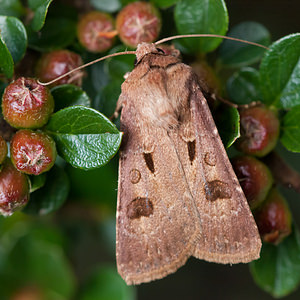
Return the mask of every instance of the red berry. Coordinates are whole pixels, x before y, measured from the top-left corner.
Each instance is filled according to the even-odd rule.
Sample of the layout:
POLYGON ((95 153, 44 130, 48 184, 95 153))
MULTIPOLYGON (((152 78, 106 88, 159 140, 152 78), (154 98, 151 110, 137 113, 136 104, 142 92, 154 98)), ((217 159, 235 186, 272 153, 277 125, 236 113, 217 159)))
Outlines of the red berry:
POLYGON ((6 141, 2 138, 4 137, 0 136, 0 164, 2 164, 5 159, 7 155, 7 146, 6 141))
POLYGON ((269 153, 275 146, 277 142, 279 134, 279 122, 278 118, 275 113, 271 110, 263 106, 255 106, 241 111, 240 115, 241 133, 241 137, 237 140, 236 145, 237 149, 241 151, 246 154, 253 155, 261 157, 269 153))
POLYGON ((288 206, 285 200, 279 193, 276 189, 272 189, 267 198, 258 209, 254 211, 254 216, 261 236, 264 241, 269 243, 276 244, 280 243, 283 239, 291 233, 291 214, 288 206))
POLYGON ((15 211, 23 208, 29 199, 29 184, 26 175, 22 173, 15 169, 8 157, 4 162, 0 171, 0 213, 5 216, 9 216, 15 211))
POLYGON ((135 2, 129 4, 121 10, 117 16, 116 21, 116 26, 119 36, 123 43, 131 47, 135 48, 139 43, 143 42, 147 42, 149 43, 155 41, 158 37, 160 32, 161 26, 161 20, 159 12, 151 3, 143 2, 135 2))
POLYGON ((93 12, 88 13, 83 16, 78 24, 77 29, 77 35, 80 42, 88 51, 93 52, 103 52, 111 48, 114 42, 114 37, 118 34, 114 28, 114 22, 112 17, 108 14, 96 11, 91 11, 93 12))
POLYGON ((247 156, 240 156, 242 157, 237 157, 232 160, 232 165, 235 172, 239 180, 241 186, 249 204, 251 209, 258 207, 262 201, 264 201, 273 183, 273 178, 271 173, 267 166, 260 161, 253 157, 247 156))
MULTIPOLYGON (((36 69, 36 76, 43 82, 48 82, 82 65, 83 63, 80 55, 71 51, 67 50, 57 50, 49 52, 43 55, 38 62, 36 69)), ((62 78, 51 85, 51 87, 64 84, 74 84, 78 86, 82 86, 82 78, 84 73, 79 70, 71 74, 62 78)))
POLYGON ((54 165, 56 157, 56 149, 54 140, 49 136, 42 132, 36 132, 29 130, 19 130, 14 136, 11 142, 10 150, 11 154, 11 158, 13 163, 18 170, 28 174, 38 175, 50 169, 54 165))
POLYGON ((36 128, 41 127, 46 124, 54 108, 54 100, 48 88, 39 84, 35 79, 20 77, 6 87, 2 100, 2 110, 4 118, 10 125, 16 128, 36 128))

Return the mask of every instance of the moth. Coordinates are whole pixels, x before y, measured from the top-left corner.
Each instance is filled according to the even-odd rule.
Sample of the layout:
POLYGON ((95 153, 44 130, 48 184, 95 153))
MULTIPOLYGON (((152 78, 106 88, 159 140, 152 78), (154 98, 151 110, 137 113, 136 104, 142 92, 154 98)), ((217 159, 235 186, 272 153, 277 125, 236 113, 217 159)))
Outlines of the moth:
POLYGON ((230 163, 197 78, 190 67, 181 62, 178 58, 164 54, 153 44, 141 43, 136 50, 137 64, 122 85, 122 91, 117 104, 117 111, 121 110, 121 130, 124 134, 120 151, 116 240, 116 254, 118 271, 127 284, 138 284, 158 279, 176 271, 191 256, 211 262, 226 264, 247 263, 260 257, 261 242, 257 228, 245 197, 230 163))

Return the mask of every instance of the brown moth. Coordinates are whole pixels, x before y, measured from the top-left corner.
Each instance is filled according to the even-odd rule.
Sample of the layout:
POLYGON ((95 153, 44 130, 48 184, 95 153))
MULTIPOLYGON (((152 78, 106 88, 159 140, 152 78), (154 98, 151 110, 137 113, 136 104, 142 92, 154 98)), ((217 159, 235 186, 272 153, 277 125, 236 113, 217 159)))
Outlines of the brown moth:
POLYGON ((198 81, 197 77, 190 68, 175 57, 162 54, 153 44, 141 43, 136 50, 137 64, 122 85, 122 92, 118 100, 117 111, 122 108, 121 119, 121 130, 125 133, 120 153, 117 216, 117 232, 116 251, 118 271, 127 284, 138 284, 161 278, 176 271, 191 256, 208 261, 226 264, 247 263, 260 257, 261 242, 257 228, 245 197, 230 163, 198 81))

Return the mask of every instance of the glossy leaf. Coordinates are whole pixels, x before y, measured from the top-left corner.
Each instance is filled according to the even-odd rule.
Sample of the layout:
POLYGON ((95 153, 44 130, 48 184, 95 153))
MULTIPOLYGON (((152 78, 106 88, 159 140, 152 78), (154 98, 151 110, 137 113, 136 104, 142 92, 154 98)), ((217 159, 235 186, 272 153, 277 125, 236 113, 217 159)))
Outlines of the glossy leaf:
POLYGON ((37 190, 44 186, 44 185, 46 181, 46 174, 44 173, 37 176, 33 175, 28 177, 30 181, 30 193, 32 193, 37 190))
POLYGON ((90 0, 91 3, 94 8, 100 11, 109 12, 115 12, 121 8, 121 4, 120 0, 90 0))
MULTIPOLYGON (((105 61, 104 62, 104 66, 109 74, 111 79, 113 80, 117 79, 118 80, 124 81, 124 76, 127 72, 131 72, 134 67, 135 56, 133 55, 124 55, 122 56, 114 57, 105 61)), ((118 46, 111 49, 112 50, 108 53, 112 53, 126 51, 126 47, 124 46, 118 46)))
POLYGON ((97 270, 86 284, 83 290, 82 296, 78 300, 93 300, 97 299, 114 300, 135 300, 135 289, 131 286, 127 286, 125 283, 116 271, 116 269, 112 267, 102 267, 97 270))
POLYGON ((80 106, 72 106, 59 111, 52 116, 46 127, 46 129, 56 142, 59 156, 60 155, 69 163, 75 167, 86 169, 91 169, 99 167, 105 164, 115 155, 119 148, 121 141, 122 134, 117 129, 106 117, 97 111, 92 109, 80 106))
MULTIPOLYGON (((179 34, 207 33, 214 34, 225 35, 228 27, 228 15, 226 6, 224 0, 182 0, 177 3, 175 9, 175 22, 179 34)), ((220 38, 190 38, 183 40, 183 44, 192 52, 210 52, 217 48, 222 41, 220 38)))
POLYGON ((216 114, 216 123, 220 136, 225 147, 228 148, 234 143, 236 139, 240 137, 240 128, 239 121, 240 119, 239 114, 236 108, 227 106, 221 106, 218 110, 216 114))
POLYGON ((300 121, 299 123, 300 117, 300 106, 297 106, 292 109, 285 115, 283 119, 281 131, 282 131, 281 140, 282 144, 289 150, 295 152, 300 152, 300 121))
POLYGON ((91 101, 86 92, 81 89, 80 87, 70 84, 66 84, 64 85, 60 85, 55 87, 51 89, 51 93, 54 98, 55 104, 55 111, 57 111, 64 108, 69 106, 80 105, 88 107, 90 107, 91 103, 91 101))
POLYGON ((15 63, 21 60, 25 53, 27 46, 27 34, 24 26, 22 22, 18 19, 14 17, 0 16, 0 32, 1 36, 9 51, 15 63))
POLYGON ((105 86, 104 86, 96 96, 94 105, 96 109, 100 111, 104 114, 108 116, 112 116, 115 110, 117 101, 121 92, 121 86, 122 82, 116 79, 112 81, 111 81, 105 86))
MULTIPOLYGON (((224 40, 220 48, 220 56, 221 62, 225 65, 232 67, 239 67, 248 65, 259 61, 266 50, 262 48, 244 43, 235 41, 228 40, 224 40)), ((270 34, 268 30, 262 25, 256 22, 244 22, 237 25, 230 30, 227 35, 233 37, 256 43, 267 46, 270 44, 270 34)))
POLYGON ((22 4, 20 0, 0 0, 0 15, 5 16, 13 16, 18 18, 22 16, 25 12, 25 9, 22 4))
POLYGON ((237 104, 248 104, 253 101, 260 101, 261 99, 260 87, 259 72, 255 69, 248 67, 246 67, 235 73, 228 80, 226 85, 228 94, 231 101, 237 104))
POLYGON ((44 26, 40 32, 34 32, 28 28, 28 39, 29 47, 35 50, 40 51, 49 51, 64 48, 71 44, 74 40, 76 36, 76 23, 72 20, 65 18, 48 18, 44 26))
POLYGON ((14 70, 14 64, 13 59, 9 51, 2 38, 1 33, 0 35, 0 73, 3 73, 7 78, 11 78, 13 76, 14 70))
POLYGON ((53 0, 28 0, 28 4, 31 9, 33 10, 34 14, 34 16, 31 25, 33 30, 38 31, 42 28, 45 22, 46 17, 49 6, 53 0))
POLYGON ((270 105, 274 105, 278 107, 289 108, 300 105, 300 33, 296 34, 293 34, 286 36, 272 44, 269 51, 266 52, 260 66, 260 74, 261 88, 264 102, 270 105))
POLYGON ((27 205, 23 211, 29 214, 35 214, 44 215, 54 211, 61 207, 66 200, 69 192, 69 182, 66 174, 63 169, 55 165, 47 174, 47 179, 43 186, 34 192, 30 196, 30 200, 27 205))
POLYGON ((270 293, 275 297, 283 297, 296 289, 300 282, 300 236, 298 231, 295 227, 293 233, 277 246, 266 244, 263 245, 260 259, 255 261, 250 264, 250 269, 255 281, 261 288, 270 293))

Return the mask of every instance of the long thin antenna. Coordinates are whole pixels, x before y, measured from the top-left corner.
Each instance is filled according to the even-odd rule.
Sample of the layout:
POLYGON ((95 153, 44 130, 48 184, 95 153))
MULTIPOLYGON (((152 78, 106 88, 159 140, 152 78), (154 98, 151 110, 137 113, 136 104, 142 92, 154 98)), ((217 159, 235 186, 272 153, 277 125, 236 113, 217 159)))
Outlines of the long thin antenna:
POLYGON ((99 62, 108 58, 117 56, 130 54, 134 55, 137 53, 134 51, 125 51, 123 52, 119 52, 107 55, 107 56, 102 57, 90 62, 80 66, 56 78, 51 81, 43 83, 38 80, 38 83, 44 86, 50 85, 63 78, 77 71, 87 67, 95 63, 99 62))
MULTIPOLYGON (((178 35, 165 38, 158 41, 153 44, 158 45, 175 39, 188 38, 203 37, 220 38, 245 43, 266 49, 268 50, 269 48, 263 45, 257 43, 244 40, 236 38, 225 36, 214 34, 189 34, 185 35, 178 35)), ((109 58, 117 56, 130 54, 135 55, 137 51, 126 51, 122 52, 119 52, 115 53, 102 57, 90 62, 80 66, 56 78, 51 81, 43 83, 38 80, 38 83, 45 86, 50 85, 63 78, 77 71, 87 67, 93 64, 109 58)))
POLYGON ((219 38, 236 41, 240 42, 245 43, 263 48, 268 50, 269 48, 263 45, 257 43, 244 40, 227 36, 218 35, 214 34, 189 34, 185 35, 178 35, 165 38, 155 42, 155 45, 161 44, 167 42, 171 40, 184 38, 203 37, 210 37, 219 38))

